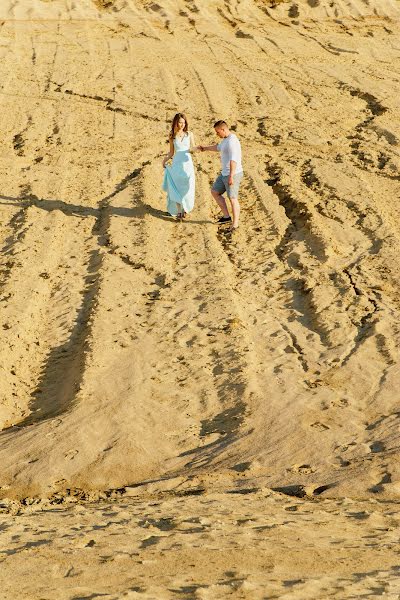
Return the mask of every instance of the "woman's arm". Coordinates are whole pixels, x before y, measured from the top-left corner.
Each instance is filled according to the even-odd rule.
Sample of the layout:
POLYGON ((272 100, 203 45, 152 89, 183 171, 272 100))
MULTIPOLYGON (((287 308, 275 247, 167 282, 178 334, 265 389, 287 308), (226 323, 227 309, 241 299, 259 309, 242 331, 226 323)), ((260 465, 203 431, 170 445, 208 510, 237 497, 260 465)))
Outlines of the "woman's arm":
POLYGON ((165 168, 167 162, 173 157, 174 153, 174 148, 173 139, 170 139, 170 148, 169 152, 164 158, 162 163, 164 168, 165 168))
POLYGON ((192 153, 198 151, 200 148, 201 147, 195 146, 195 142, 193 133, 191 132, 189 133, 190 145, 190 153, 192 153))

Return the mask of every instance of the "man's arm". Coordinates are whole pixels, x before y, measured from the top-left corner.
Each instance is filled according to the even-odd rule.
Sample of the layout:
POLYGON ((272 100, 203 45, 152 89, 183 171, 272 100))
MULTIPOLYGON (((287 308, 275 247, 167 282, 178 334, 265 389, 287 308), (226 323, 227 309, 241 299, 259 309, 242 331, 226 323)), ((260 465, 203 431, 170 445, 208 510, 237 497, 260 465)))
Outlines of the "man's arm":
POLYGON ((235 160, 230 160, 230 171, 228 183, 231 185, 233 184, 233 180, 236 170, 236 168, 237 164, 235 160))
POLYGON ((214 144, 216 145, 204 146, 199 146, 200 150, 203 151, 218 151, 218 144, 214 144))
POLYGON ((236 172, 236 170, 238 159, 238 153, 237 144, 235 144, 233 140, 230 140, 228 148, 229 148, 229 162, 230 170, 228 183, 231 185, 233 184, 233 179, 236 172))

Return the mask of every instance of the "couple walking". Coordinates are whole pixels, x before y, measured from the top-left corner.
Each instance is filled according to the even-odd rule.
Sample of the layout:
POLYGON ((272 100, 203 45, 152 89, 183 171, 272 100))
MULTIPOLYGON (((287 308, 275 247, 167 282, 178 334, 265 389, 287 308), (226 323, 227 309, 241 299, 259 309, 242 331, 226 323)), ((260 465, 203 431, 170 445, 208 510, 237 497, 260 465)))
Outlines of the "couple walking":
POLYGON ((169 137, 170 149, 163 161, 164 172, 163 190, 167 192, 167 212, 181 220, 194 208, 195 186, 195 174, 191 153, 198 151, 211 151, 220 152, 222 170, 212 186, 211 193, 222 212, 222 216, 218 219, 218 223, 230 223, 232 231, 238 228, 239 223, 240 207, 238 199, 239 188, 243 172, 241 160, 241 148, 240 143, 236 135, 230 131, 225 121, 217 121, 214 125, 216 135, 222 140, 218 144, 207 146, 195 146, 193 133, 189 131, 187 117, 181 113, 177 113, 173 119, 169 137), (232 218, 229 213, 226 201, 223 195, 225 191, 230 201, 232 212, 232 218), (172 159, 172 165, 166 164, 172 159))

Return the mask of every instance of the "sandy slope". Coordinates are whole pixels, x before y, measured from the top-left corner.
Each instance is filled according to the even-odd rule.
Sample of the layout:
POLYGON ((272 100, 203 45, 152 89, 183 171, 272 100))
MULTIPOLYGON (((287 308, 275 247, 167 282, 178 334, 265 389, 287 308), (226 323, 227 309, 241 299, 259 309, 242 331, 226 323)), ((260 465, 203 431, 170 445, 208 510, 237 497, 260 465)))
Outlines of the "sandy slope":
POLYGON ((207 479, 207 490, 245 480, 248 487, 277 488, 300 496, 398 498, 400 491, 399 443, 400 249, 398 202, 400 188, 399 11, 397 2, 317 1, 278 4, 274 9, 265 0, 197 1, 73 0, 4 0, 0 9, 1 152, 0 229, 1 258, 0 451, 0 494, 2 498, 68 497, 72 490, 109 490, 167 478, 174 482, 194 476, 207 479), (197 155, 197 205, 188 222, 179 225, 167 217, 160 187, 168 124, 176 109, 187 112, 197 141, 212 143, 214 119, 226 117, 242 140, 246 171, 242 193, 243 225, 232 239, 212 223, 217 213, 208 189, 219 167, 216 155, 197 155))

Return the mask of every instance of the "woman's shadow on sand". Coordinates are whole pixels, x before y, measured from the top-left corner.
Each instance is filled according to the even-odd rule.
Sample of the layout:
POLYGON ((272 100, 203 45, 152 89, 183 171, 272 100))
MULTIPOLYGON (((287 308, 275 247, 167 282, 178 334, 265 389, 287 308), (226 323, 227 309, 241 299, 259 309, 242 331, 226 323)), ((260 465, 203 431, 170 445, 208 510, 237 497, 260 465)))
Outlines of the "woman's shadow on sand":
MULTIPOLYGON (((143 168, 151 162, 146 160, 141 167, 135 169, 121 180, 115 187, 113 191, 102 198, 97 203, 97 207, 93 207, 68 203, 62 200, 40 198, 34 194, 29 190, 25 191, 19 196, 10 196, 0 194, 0 204, 11 205, 18 206, 22 208, 33 206, 49 212, 59 210, 67 216, 74 216, 82 218, 87 217, 93 217, 97 220, 102 220, 106 211, 108 217, 115 216, 140 219, 148 215, 165 221, 176 222, 178 221, 167 212, 154 207, 150 204, 146 203, 139 194, 133 194, 132 201, 135 205, 130 208, 114 206, 110 205, 110 201, 117 195, 130 186, 133 181, 141 174, 143 168)), ((195 220, 191 219, 184 222, 191 224, 204 224, 211 223, 211 220, 195 220)))
MULTIPOLYGON (((94 217, 92 235, 98 240, 90 254, 82 292, 82 299, 73 328, 68 337, 63 343, 51 349, 44 362, 36 389, 32 394, 30 405, 30 414, 17 424, 4 428, 2 434, 9 430, 20 430, 26 427, 61 415, 73 405, 84 374, 86 340, 91 328, 90 316, 98 294, 101 282, 100 274, 102 261, 100 247, 109 246, 108 232, 111 216, 142 220, 147 215, 164 220, 175 221, 169 214, 146 203, 138 192, 134 192, 131 197, 132 207, 111 206, 110 202, 114 196, 126 189, 141 172, 141 168, 135 170, 117 184, 114 191, 99 200, 96 207, 91 207, 68 203, 61 200, 38 198, 26 187, 18 198, 0 194, 0 204, 16 206, 23 210, 32 206, 50 212, 59 210, 65 215, 79 218, 94 217), (60 379, 64 382, 63 386, 59 386, 60 379)), ((4 254, 10 254, 15 235, 12 235, 6 242, 2 249, 4 254)), ((132 263, 128 257, 121 256, 122 260, 135 268, 142 268, 141 264, 132 263)), ((192 224, 207 223, 210 221, 191 221, 192 224)), ((20 222, 14 224, 15 215, 10 222, 17 226, 20 222)))

